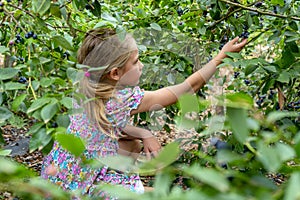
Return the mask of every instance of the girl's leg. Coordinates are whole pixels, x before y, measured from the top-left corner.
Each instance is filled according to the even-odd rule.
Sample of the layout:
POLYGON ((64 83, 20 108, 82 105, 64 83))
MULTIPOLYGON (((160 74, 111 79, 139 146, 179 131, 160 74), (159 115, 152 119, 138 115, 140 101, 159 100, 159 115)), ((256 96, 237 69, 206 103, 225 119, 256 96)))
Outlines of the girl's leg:
POLYGON ((118 140, 119 145, 119 149, 118 152, 120 155, 129 156, 130 156, 135 160, 137 159, 142 149, 141 141, 137 139, 130 139, 122 138, 118 140))

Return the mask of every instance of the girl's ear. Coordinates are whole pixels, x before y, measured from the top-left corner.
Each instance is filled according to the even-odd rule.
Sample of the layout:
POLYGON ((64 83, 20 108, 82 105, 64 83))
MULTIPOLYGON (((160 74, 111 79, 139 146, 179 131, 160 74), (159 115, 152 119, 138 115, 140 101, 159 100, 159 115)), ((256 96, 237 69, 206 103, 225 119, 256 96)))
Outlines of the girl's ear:
POLYGON ((121 76, 121 74, 118 68, 113 68, 107 75, 109 79, 115 80, 116 81, 120 80, 121 76))

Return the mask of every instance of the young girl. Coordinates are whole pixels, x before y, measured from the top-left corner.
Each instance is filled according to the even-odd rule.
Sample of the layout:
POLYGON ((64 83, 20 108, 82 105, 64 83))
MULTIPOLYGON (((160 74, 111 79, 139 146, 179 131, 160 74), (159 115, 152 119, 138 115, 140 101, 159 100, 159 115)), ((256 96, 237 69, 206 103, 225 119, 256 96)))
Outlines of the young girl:
MULTIPOLYGON (((114 30, 109 28, 102 28, 88 32, 78 53, 78 62, 89 67, 80 83, 80 92, 91 100, 84 104, 75 106, 85 108, 83 113, 70 116, 71 121, 68 129, 68 133, 76 135, 86 141, 86 148, 84 152, 84 157, 88 159, 104 159, 109 156, 115 156, 119 153, 123 154, 127 152, 132 152, 139 153, 140 148, 136 139, 142 138, 148 152, 156 152, 160 147, 155 138, 148 134, 146 130, 128 125, 129 117, 137 113, 160 109, 167 106, 175 103, 182 94, 196 92, 203 86, 216 71, 216 66, 219 65, 226 56, 225 52, 239 52, 246 44, 246 40, 239 42, 239 38, 236 38, 226 44, 215 58, 202 68, 187 78, 183 83, 153 91, 144 91, 137 86, 142 72, 143 65, 139 59, 138 50, 135 41, 129 34, 123 39, 119 39, 114 30), (121 138, 127 135, 129 139, 125 140, 121 138)), ((144 188, 137 174, 128 174, 113 170, 106 166, 95 169, 82 162, 81 158, 76 157, 65 150, 56 142, 55 143, 52 150, 44 159, 41 176, 45 178, 67 190, 79 190, 84 194, 96 197, 105 196, 103 192, 98 192, 94 189, 102 183, 106 183, 114 185, 121 185, 135 192, 142 193, 144 188)))

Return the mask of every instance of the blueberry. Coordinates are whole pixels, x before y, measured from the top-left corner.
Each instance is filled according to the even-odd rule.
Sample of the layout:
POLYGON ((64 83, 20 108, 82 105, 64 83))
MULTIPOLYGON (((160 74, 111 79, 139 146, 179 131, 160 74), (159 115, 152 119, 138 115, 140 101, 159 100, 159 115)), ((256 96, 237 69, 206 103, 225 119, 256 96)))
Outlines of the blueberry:
POLYGON ((21 43, 21 40, 17 39, 16 42, 17 43, 21 43))
POLYGON ((220 165, 223 169, 227 169, 228 168, 227 163, 221 163, 220 165))
POLYGON ((10 42, 9 40, 9 45, 13 45, 14 43, 14 41, 12 39, 10 42))
POLYGON ((294 103, 296 102, 291 102, 287 104, 288 109, 289 108, 293 108, 291 109, 295 108, 294 109, 298 106, 294 103))
POLYGON ((17 40, 20 40, 21 38, 20 34, 17 34, 16 37, 17 40))
POLYGON ((239 76, 240 72, 234 72, 234 78, 237 78, 239 76))
POLYGON ((179 25, 182 26, 183 24, 183 22, 179 22, 179 25))
POLYGON ((26 77, 21 76, 18 81, 19 83, 23 83, 23 84, 27 82, 27 81, 26 77))
POLYGON ((35 34, 34 33, 33 31, 29 31, 27 34, 28 34, 30 38, 31 37, 35 34))
POLYGON ((180 7, 177 11, 178 16, 179 16, 183 15, 183 11, 180 7))
POLYGON ((256 7, 260 7, 264 4, 261 2, 257 2, 253 5, 256 7))
POLYGON ((223 141, 218 140, 216 144, 215 145, 218 150, 225 149, 230 149, 230 145, 227 143, 223 141))
POLYGON ((256 103, 260 108, 261 106, 263 102, 264 101, 260 99, 256 101, 256 103))
POLYGON ((63 53, 63 58, 68 58, 70 54, 69 55, 69 51, 68 53, 67 51, 63 53))
POLYGON ((20 62, 24 62, 24 58, 20 57, 18 58, 20 62))
POLYGON ((225 44, 221 43, 219 47, 220 51, 224 46, 225 44))
POLYGON ((0 2, 0 3, 1 8, 4 4, 3 2, 0 2))
POLYGON ((35 34, 34 33, 32 37, 34 38, 32 39, 37 39, 37 35, 35 34))
POLYGON ((26 40, 27 39, 31 37, 30 36, 27 32, 25 35, 26 40))
POLYGON ((54 128, 57 128, 58 126, 59 125, 55 122, 54 122, 50 125, 54 128))
POLYGON ((163 85, 159 85, 158 88, 160 89, 164 87, 163 85))
POLYGON ((250 80, 246 79, 245 78, 244 82, 247 86, 248 85, 251 83, 250 80))
POLYGON ((249 32, 246 31, 244 32, 239 36, 242 38, 248 38, 249 36, 249 32))

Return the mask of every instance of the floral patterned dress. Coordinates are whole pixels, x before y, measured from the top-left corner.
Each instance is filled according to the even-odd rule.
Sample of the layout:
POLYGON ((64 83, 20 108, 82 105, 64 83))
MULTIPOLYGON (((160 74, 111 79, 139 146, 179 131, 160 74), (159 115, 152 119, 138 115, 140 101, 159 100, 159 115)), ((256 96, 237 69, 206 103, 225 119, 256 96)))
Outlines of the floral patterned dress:
MULTIPOLYGON (((81 158, 76 157, 66 150, 61 147, 58 142, 55 142, 53 147, 49 154, 44 159, 41 173, 41 177, 47 179, 66 190, 79 190, 83 194, 87 194, 91 196, 105 196, 104 192, 96 192, 95 188, 102 183, 106 183, 116 185, 121 185, 133 191, 142 193, 144 188, 141 183, 140 177, 136 174, 130 174, 116 172, 111 170, 106 166, 99 168, 93 168, 88 165, 83 165, 81 158), (47 166, 54 166, 57 170, 54 175, 47 173, 47 166)), ((70 124, 67 130, 68 133, 76 135, 86 141, 86 148, 84 152, 84 157, 88 159, 100 159, 109 156, 116 156, 119 146, 116 138, 112 138, 101 132, 100 132, 95 123, 90 123, 85 113, 83 113, 70 116, 70 124)), ((138 86, 116 91, 116 98, 111 98, 106 104, 106 111, 108 120, 112 123, 114 134, 118 137, 121 133, 122 128, 126 126, 130 118, 130 111, 137 108, 144 94, 145 93, 138 86)), ((108 199, 113 199, 113 197, 105 197, 108 199)))

